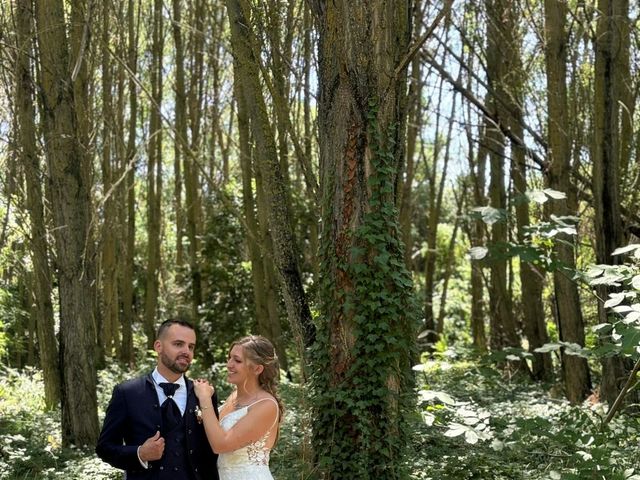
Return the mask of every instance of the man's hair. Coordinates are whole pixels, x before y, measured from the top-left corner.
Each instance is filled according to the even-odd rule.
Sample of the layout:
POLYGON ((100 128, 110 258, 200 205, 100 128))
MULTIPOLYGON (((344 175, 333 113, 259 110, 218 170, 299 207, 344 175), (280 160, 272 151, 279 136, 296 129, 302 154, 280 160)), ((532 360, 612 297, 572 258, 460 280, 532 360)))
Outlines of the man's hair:
POLYGON ((183 319, 177 318, 171 318, 166 320, 161 323, 157 330, 156 339, 160 339, 171 326, 176 324, 185 327, 189 328, 195 331, 194 326, 189 322, 183 319))

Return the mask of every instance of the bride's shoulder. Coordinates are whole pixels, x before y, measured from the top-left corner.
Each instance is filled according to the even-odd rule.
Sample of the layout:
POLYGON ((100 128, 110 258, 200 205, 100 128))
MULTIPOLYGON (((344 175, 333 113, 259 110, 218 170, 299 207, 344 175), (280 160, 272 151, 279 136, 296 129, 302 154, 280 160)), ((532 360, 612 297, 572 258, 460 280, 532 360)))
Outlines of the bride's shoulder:
POLYGON ((274 396, 264 390, 258 397, 249 407, 259 406, 260 404, 261 408, 273 409, 279 409, 279 405, 277 401, 274 396))

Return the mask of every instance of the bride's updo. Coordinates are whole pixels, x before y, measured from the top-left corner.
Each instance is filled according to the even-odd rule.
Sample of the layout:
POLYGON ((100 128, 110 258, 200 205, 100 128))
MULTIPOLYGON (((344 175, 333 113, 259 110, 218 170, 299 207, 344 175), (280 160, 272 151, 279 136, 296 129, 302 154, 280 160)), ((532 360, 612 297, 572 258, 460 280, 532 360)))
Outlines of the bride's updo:
POLYGON ((251 335, 242 338, 236 341, 231 345, 230 350, 237 345, 242 346, 246 360, 256 365, 263 365, 263 370, 259 376, 258 380, 260 387, 273 396, 278 403, 279 411, 279 417, 281 420, 284 409, 277 387, 279 381, 280 373, 279 361, 272 343, 265 337, 258 335, 251 335))

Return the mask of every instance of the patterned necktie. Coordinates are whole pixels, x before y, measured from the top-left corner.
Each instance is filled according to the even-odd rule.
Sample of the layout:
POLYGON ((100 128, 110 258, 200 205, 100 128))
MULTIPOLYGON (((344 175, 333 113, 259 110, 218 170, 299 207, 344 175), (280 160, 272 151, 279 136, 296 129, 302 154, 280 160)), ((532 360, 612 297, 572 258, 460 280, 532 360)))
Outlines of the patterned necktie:
POLYGON ((161 407, 163 430, 163 435, 173 430, 181 423, 182 417, 179 408, 173 398, 174 393, 180 386, 179 384, 162 382, 159 385, 162 389, 167 397, 161 407))

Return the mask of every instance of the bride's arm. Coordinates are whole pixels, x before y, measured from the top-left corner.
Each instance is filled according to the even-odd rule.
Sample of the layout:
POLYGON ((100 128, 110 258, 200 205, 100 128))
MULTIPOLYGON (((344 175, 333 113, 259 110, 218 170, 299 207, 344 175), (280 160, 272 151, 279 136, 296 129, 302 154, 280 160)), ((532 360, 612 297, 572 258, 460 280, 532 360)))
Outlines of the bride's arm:
POLYGON ((267 400, 258 402, 249 408, 246 416, 241 419, 228 431, 223 431, 218 419, 213 412, 212 404, 210 399, 204 398, 199 402, 202 412, 203 423, 208 440, 214 452, 219 453, 231 452, 256 441, 261 438, 274 426, 278 418, 278 407, 274 401, 267 400))

